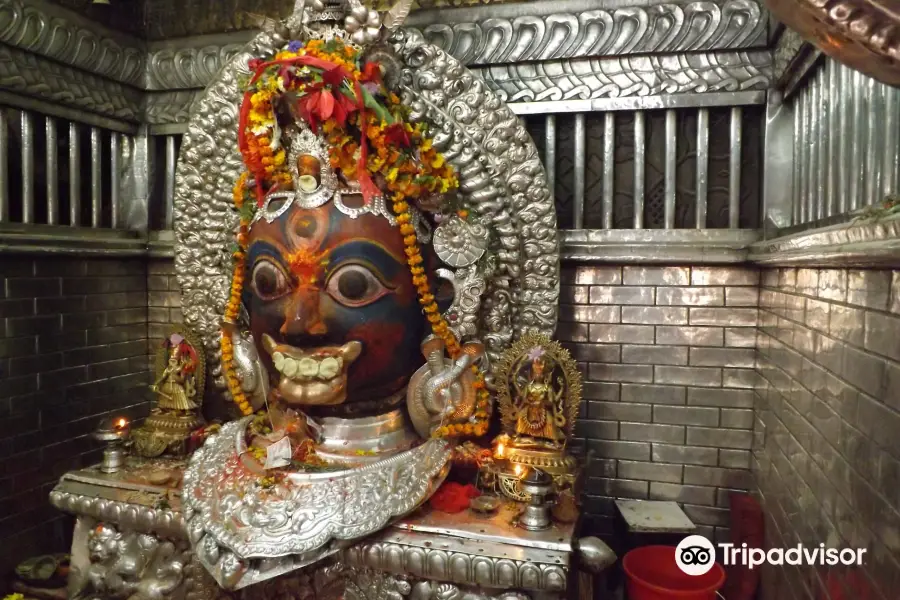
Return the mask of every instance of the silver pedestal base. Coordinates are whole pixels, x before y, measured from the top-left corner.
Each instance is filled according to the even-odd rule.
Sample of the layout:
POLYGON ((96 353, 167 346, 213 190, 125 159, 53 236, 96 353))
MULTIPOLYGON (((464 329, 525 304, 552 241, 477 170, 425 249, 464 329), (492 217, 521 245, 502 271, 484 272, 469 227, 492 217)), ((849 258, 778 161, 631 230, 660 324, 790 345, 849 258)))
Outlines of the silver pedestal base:
POLYGON ((578 539, 572 526, 551 525, 543 531, 529 532, 512 525, 518 511, 507 505, 491 516, 477 516, 468 512, 450 515, 424 509, 309 567, 230 593, 220 588, 201 564, 190 547, 178 489, 127 482, 128 464, 118 474, 104 474, 96 468, 65 474, 50 496, 55 507, 78 517, 73 546, 70 598, 79 590, 89 591, 91 597, 148 600, 164 597, 176 600, 230 600, 279 597, 304 597, 313 589, 316 599, 345 597, 360 600, 392 598, 399 600, 469 600, 538 598, 545 599, 576 597, 576 591, 568 588, 574 555, 578 554, 580 563, 616 558, 591 538, 578 539))

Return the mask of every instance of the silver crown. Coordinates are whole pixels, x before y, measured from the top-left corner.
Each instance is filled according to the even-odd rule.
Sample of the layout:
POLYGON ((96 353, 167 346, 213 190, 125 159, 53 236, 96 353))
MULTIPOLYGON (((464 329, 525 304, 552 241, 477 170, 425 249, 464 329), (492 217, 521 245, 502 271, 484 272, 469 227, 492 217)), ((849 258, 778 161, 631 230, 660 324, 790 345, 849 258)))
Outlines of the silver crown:
MULTIPOLYGON (((286 159, 294 184, 294 190, 272 190, 266 195, 262 207, 257 210, 252 221, 251 226, 261 219, 271 223, 285 213, 292 204, 303 209, 312 209, 320 207, 332 200, 340 212, 354 220, 364 214, 371 214, 383 217, 393 226, 397 226, 398 221, 388 208, 384 196, 378 195, 370 203, 357 207, 347 206, 343 201, 343 195, 360 195, 360 187, 358 182, 342 182, 332 168, 326 146, 322 138, 303 125, 292 132, 289 151, 286 159), (318 185, 314 190, 304 191, 301 186, 301 176, 297 159, 306 154, 317 159, 320 167, 318 185)), ((432 236, 431 226, 414 207, 410 207, 412 224, 421 243, 430 243, 432 236)))

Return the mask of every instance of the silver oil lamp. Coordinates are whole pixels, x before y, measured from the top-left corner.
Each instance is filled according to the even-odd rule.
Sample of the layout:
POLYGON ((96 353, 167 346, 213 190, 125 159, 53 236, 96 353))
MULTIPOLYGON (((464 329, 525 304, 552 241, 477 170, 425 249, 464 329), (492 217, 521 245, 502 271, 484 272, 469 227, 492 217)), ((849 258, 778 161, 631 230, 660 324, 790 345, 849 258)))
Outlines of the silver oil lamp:
POLYGON ((550 526, 550 519, 551 505, 547 498, 553 493, 553 480, 547 473, 537 469, 530 469, 525 478, 521 480, 521 490, 531 496, 519 520, 520 525, 527 530, 535 531, 545 529, 550 526))
POLYGON ((100 470, 105 473, 114 473, 119 471, 125 463, 125 452, 124 443, 130 433, 130 422, 124 417, 111 417, 102 420, 93 434, 94 439, 107 443, 100 466, 100 470))

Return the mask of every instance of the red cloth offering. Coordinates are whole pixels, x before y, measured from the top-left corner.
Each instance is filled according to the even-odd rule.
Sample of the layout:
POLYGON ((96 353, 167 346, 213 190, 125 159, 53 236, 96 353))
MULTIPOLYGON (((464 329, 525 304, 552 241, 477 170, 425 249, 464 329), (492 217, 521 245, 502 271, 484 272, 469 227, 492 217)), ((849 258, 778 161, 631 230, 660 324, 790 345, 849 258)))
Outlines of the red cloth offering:
POLYGON ((464 511, 469 507, 470 499, 480 496, 480 492, 471 484, 463 485, 453 482, 445 482, 430 499, 430 505, 435 510, 447 513, 456 513, 464 511))

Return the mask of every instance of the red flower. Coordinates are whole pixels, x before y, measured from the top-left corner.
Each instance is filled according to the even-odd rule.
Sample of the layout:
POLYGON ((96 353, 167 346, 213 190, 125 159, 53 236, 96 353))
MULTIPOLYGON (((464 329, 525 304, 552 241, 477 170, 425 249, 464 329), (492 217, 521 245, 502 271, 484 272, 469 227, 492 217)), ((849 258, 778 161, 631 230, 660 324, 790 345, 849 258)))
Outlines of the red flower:
POLYGON ((357 106, 352 100, 342 93, 339 92, 334 94, 335 102, 333 112, 333 117, 341 127, 345 127, 348 116, 357 110, 357 106))
POLYGON ((393 146, 397 146, 401 148, 409 148, 411 145, 411 139, 403 124, 395 123, 388 126, 384 129, 384 137, 387 144, 393 146))
POLYGON ((343 84, 344 80, 348 78, 349 74, 342 66, 335 66, 332 68, 323 70, 322 75, 323 82, 330 87, 337 89, 343 84))
POLYGON ((264 62, 261 58, 253 58, 248 61, 248 67, 251 72, 255 73, 264 62))
POLYGON ((360 81, 367 82, 381 83, 382 79, 381 67, 376 63, 371 62, 367 62, 364 67, 360 81))
POLYGON ((320 88, 309 92, 298 101, 297 106, 299 114, 309 125, 314 132, 318 132, 318 126, 320 122, 326 120, 332 116, 334 110, 335 100, 330 90, 320 88))

